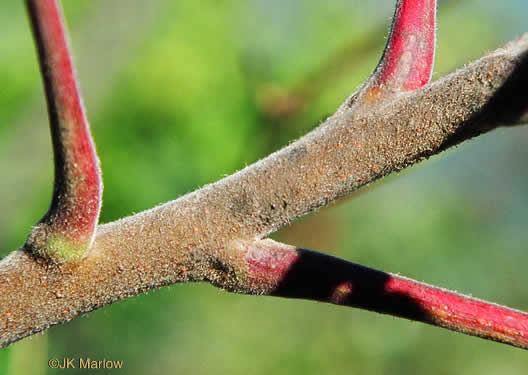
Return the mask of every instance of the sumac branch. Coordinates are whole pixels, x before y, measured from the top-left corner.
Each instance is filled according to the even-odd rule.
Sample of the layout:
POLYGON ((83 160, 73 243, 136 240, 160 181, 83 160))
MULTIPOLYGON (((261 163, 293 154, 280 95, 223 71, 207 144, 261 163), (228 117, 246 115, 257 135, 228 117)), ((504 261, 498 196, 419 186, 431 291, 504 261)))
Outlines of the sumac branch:
POLYGON ((427 84, 431 76, 435 39, 436 2, 431 0, 399 0, 387 46, 378 67, 364 85, 318 128, 281 150, 229 177, 168 203, 112 223, 97 226, 93 244, 87 239, 98 216, 100 189, 97 159, 93 150, 76 86, 55 0, 27 0, 39 52, 50 112, 57 173, 55 195, 52 208, 44 221, 67 238, 66 252, 51 249, 49 241, 32 241, 0 261, 0 345, 3 346, 111 303, 161 286, 179 282, 206 281, 226 290, 241 293, 310 299, 362 308, 415 320, 528 349, 528 314, 475 299, 315 252, 281 244, 264 238, 289 223, 384 176, 412 165, 451 146, 503 125, 513 126, 525 120, 527 107, 525 91, 528 83, 528 35, 431 84, 427 84), (83 246, 71 248, 68 241, 79 239, 83 246), (52 27, 56 30, 51 35, 45 31, 52 27))

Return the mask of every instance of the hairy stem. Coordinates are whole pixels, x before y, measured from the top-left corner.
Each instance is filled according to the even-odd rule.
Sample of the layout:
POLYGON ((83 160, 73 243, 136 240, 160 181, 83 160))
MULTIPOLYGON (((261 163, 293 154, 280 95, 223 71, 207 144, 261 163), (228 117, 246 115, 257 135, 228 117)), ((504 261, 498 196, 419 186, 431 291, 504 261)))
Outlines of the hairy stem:
POLYGON ((328 256, 260 239, 295 219, 346 195, 370 182, 420 161, 453 145, 497 127, 505 120, 515 124, 526 112, 524 92, 528 78, 526 52, 528 48, 527 36, 426 88, 402 95, 391 94, 415 90, 430 80, 434 50, 436 2, 432 0, 399 0, 389 42, 378 69, 359 93, 360 105, 366 92, 370 98, 384 97, 376 106, 345 106, 318 128, 296 142, 230 177, 154 209, 99 227, 95 243, 88 255, 82 258, 92 243, 100 207, 101 186, 99 166, 78 92, 59 10, 54 0, 27 0, 44 77, 55 156, 55 188, 50 210, 32 232, 24 248, 40 256, 36 257, 26 251, 16 251, 0 262, 0 342, 2 346, 105 305, 150 289, 177 282, 206 281, 225 289, 237 292, 310 299, 363 308, 419 321, 525 348, 528 319, 527 314, 488 303, 328 256), (80 261, 56 265, 45 257, 60 262, 74 257, 80 261))
POLYGON ((37 47, 47 101, 54 156, 55 176, 53 195, 49 210, 33 229, 25 245, 26 249, 45 258, 51 258, 56 262, 81 258, 92 244, 101 206, 102 184, 100 168, 76 81, 72 62, 66 38, 62 15, 56 0, 26 0, 27 7, 37 47))
MULTIPOLYGON (((229 290, 247 291, 256 285, 240 265, 245 253, 237 243, 259 239, 286 225, 296 218, 313 211, 383 176, 414 164, 455 144, 500 126, 505 118, 513 120, 524 113, 525 106, 520 106, 528 79, 528 35, 425 88, 396 98, 388 106, 377 106, 367 114, 355 110, 339 112, 311 133, 281 150, 233 175, 173 201, 119 221, 98 226, 95 242, 90 252, 79 262, 69 262, 55 268, 22 251, 14 252, 0 262, 0 347, 116 301, 165 285, 180 282, 206 280, 229 290)), ((405 289, 405 284, 392 284, 394 288, 405 289)))
POLYGON ((413 91, 427 84, 431 79, 434 62, 436 35, 436 0, 398 0, 389 37, 385 49, 378 65, 373 74, 365 83, 359 94, 359 101, 362 105, 376 103, 381 99, 385 99, 396 93, 413 91))
POLYGON ((388 42, 375 74, 376 84, 398 88, 403 91, 413 91, 427 84, 431 78, 434 62, 436 35, 436 0, 399 0, 396 9, 388 42))
POLYGON ((240 242, 236 244, 236 252, 240 257, 240 273, 246 276, 245 285, 248 289, 239 291, 251 294, 307 299, 359 308, 410 319, 523 348, 528 350, 528 314, 422 283, 403 277, 359 265, 334 257, 309 250, 296 248, 269 240, 251 242, 240 242))

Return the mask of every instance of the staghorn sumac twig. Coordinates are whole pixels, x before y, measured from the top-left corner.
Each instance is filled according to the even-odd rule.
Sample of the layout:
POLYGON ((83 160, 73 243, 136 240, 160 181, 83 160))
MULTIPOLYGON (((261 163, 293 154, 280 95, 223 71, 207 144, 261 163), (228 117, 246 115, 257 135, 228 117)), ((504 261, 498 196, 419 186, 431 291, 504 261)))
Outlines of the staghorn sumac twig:
POLYGON ((25 244, 27 250, 41 257, 53 259, 56 263, 81 258, 92 244, 101 207, 102 191, 102 183, 99 163, 82 103, 67 42, 64 24, 60 10, 56 0, 25 0, 37 48, 47 101, 55 165, 55 177, 52 200, 48 212, 34 227, 25 244))
POLYGON ((38 262, 26 251, 15 251, 0 262, 0 347, 116 301, 171 283, 197 281, 206 281, 224 289, 237 292, 312 299, 355 306, 405 317, 526 348, 526 314, 487 303, 327 256, 261 239, 298 218, 388 174, 412 165, 455 144, 508 123, 515 124, 526 110, 525 90, 528 79, 528 34, 524 37, 446 77, 419 90, 384 96, 380 103, 365 110, 358 104, 349 109, 345 106, 314 131, 281 150, 235 174, 171 202, 116 222, 98 226, 94 246, 82 260, 54 267, 38 262))
POLYGON ((0 320, 0 346, 5 346, 22 338, 70 320, 79 315, 154 288, 178 282, 207 281, 228 290, 246 291, 256 283, 248 279, 243 272, 236 273, 236 262, 243 259, 243 252, 239 251, 238 241, 254 241, 286 225, 296 218, 327 204, 385 175, 411 165, 454 144, 490 130, 502 124, 499 120, 512 112, 512 108, 503 106, 502 99, 523 91, 528 80, 528 34, 517 41, 420 90, 398 98, 389 107, 377 107, 367 115, 347 112, 333 116, 320 127, 298 141, 237 173, 164 205, 115 222, 98 226, 94 247, 82 261, 51 268, 39 264, 25 251, 15 251, 0 262, 0 320))
POLYGON ((388 101, 399 93, 413 91, 427 84, 431 79, 434 63, 436 40, 436 0, 398 0, 388 40, 381 58, 374 72, 358 91, 345 103, 345 107, 351 107, 355 102, 359 106, 368 108, 370 105, 388 101))
POLYGON ((238 290, 249 294, 266 295, 290 298, 300 298, 359 308, 405 318, 528 349, 528 314, 520 311, 484 301, 419 282, 398 275, 376 270, 328 255, 305 249, 300 249, 270 240, 241 241, 234 244, 237 254, 242 254, 240 261, 234 262, 240 269, 236 271, 246 278, 247 290, 238 290))
POLYGON ((398 0, 389 38, 381 59, 367 86, 394 91, 413 91, 427 84, 431 79, 434 62, 436 35, 436 0, 398 0))

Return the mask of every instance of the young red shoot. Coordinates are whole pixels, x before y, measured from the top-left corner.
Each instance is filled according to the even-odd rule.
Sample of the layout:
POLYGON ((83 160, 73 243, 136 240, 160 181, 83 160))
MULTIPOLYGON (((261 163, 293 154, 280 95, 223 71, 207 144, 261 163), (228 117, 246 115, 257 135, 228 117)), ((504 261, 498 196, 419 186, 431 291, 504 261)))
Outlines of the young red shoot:
POLYGON ((398 0, 388 41, 381 59, 373 74, 361 89, 361 103, 374 103, 395 93, 413 91, 427 84, 431 79, 434 62, 436 31, 436 0, 398 0))
POLYGON ((102 182, 99 161, 97 156, 75 77, 72 61, 67 42, 62 14, 56 0, 26 0, 27 7, 37 48, 46 96, 54 155, 55 175, 53 195, 49 210, 34 227, 25 244, 25 248, 39 256, 59 262, 81 258, 92 244, 100 212, 102 196, 102 182))
POLYGON ((269 240, 262 240, 253 242, 240 242, 236 249, 244 254, 240 273, 247 281, 248 289, 244 292, 291 298, 299 298, 344 305, 410 319, 523 348, 528 350, 528 314, 502 306, 477 299, 385 272, 376 270, 327 255, 308 250, 296 248, 269 240))

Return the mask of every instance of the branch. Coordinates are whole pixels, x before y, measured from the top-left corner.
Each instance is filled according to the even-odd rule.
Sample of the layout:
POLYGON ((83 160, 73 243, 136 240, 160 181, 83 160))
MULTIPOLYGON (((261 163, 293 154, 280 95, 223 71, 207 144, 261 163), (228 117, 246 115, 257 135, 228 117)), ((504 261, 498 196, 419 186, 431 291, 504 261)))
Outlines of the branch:
MULTIPOLYGON (((281 121, 285 121, 297 115, 314 101, 316 97, 332 86, 349 71, 356 67, 368 55, 376 51, 379 42, 386 34, 386 27, 384 23, 380 23, 377 27, 373 28, 367 35, 359 40, 348 43, 341 49, 327 58, 322 65, 310 72, 291 88, 281 87, 265 91, 258 103, 260 111, 270 118, 281 121)), ((425 39, 429 41, 427 54, 422 53, 430 65, 425 65, 421 72, 429 81, 432 70, 434 53, 434 36, 436 17, 430 13, 435 7, 431 7, 431 3, 427 3, 429 14, 428 20, 433 24, 430 26, 422 20, 421 24, 426 31, 425 39)), ((437 12, 452 11, 457 2, 452 0, 443 0, 437 12)), ((422 86, 417 84, 417 88, 422 86)), ((394 21, 392 28, 394 30, 394 21)))
POLYGON ((314 300, 364 309, 418 321, 528 349, 528 314, 479 300, 385 272, 379 271, 327 255, 304 249, 299 249, 270 240, 262 240, 251 242, 239 242, 239 251, 243 258, 241 269, 248 279, 247 284, 251 286, 248 293, 314 300))
POLYGON ((55 178, 52 201, 49 210, 33 229, 26 242, 25 248, 39 256, 52 259, 56 262, 81 258, 93 242, 101 206, 102 190, 101 174, 98 160, 75 77, 73 67, 64 29, 62 16, 55 0, 26 0, 27 7, 37 47, 47 101, 55 164, 55 178))
POLYGON ((436 37, 436 0, 398 0, 388 41, 381 59, 374 73, 359 92, 361 105, 371 104, 400 92, 414 91, 428 83, 431 79, 434 60, 436 37))
MULTIPOLYGON (((28 252, 21 250, 14 252, 0 262, 0 320, 0 345, 5 346, 17 340, 111 303, 161 286, 179 282, 208 281, 227 290, 249 292, 256 284, 239 266, 245 254, 239 243, 262 238, 302 216, 394 171, 398 171, 460 142, 498 127, 506 121, 517 121, 527 108, 524 94, 528 81, 528 35, 446 77, 417 91, 399 95, 389 102, 375 107, 370 111, 343 108, 314 131, 281 150, 233 175, 173 201, 119 221, 98 226, 95 242, 82 261, 65 263, 59 267, 37 260, 28 252)), ((409 290, 391 283, 397 292, 416 300, 409 290)), ((522 332, 523 328, 514 326, 511 332, 522 332)))

